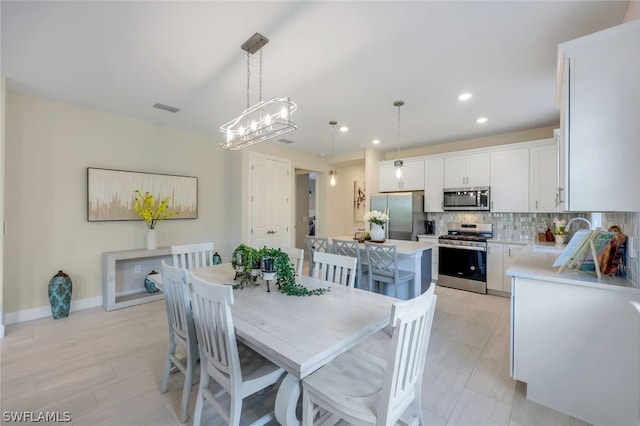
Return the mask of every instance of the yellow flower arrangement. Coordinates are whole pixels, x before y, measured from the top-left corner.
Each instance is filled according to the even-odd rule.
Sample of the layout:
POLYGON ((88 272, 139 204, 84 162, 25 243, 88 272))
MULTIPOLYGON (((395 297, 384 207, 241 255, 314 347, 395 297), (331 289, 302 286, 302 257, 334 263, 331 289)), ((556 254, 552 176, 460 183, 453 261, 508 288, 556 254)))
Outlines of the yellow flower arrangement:
POLYGON ((155 229, 156 223, 165 219, 179 214, 179 211, 168 212, 168 204, 170 197, 166 197, 156 204, 153 195, 146 191, 143 197, 139 190, 135 190, 135 194, 134 209, 138 215, 142 218, 147 225, 149 229, 155 229))

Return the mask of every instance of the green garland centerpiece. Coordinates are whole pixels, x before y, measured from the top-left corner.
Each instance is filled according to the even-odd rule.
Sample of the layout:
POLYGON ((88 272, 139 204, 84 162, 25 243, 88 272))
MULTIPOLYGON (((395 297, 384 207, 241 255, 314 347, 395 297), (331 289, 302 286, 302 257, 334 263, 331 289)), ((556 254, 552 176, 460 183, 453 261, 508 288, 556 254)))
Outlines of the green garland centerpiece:
POLYGON ((233 287, 243 289, 247 285, 260 285, 257 281, 257 275, 252 272, 256 265, 260 265, 263 259, 273 259, 273 266, 276 276, 276 283, 282 293, 292 296, 300 296, 321 295, 330 289, 322 288, 310 289, 300 284, 296 283, 295 276, 295 268, 287 253, 278 248, 270 248, 264 247, 260 250, 256 250, 244 244, 240 244, 234 251, 232 255, 232 265, 236 271, 236 278, 240 277, 240 283, 233 287))

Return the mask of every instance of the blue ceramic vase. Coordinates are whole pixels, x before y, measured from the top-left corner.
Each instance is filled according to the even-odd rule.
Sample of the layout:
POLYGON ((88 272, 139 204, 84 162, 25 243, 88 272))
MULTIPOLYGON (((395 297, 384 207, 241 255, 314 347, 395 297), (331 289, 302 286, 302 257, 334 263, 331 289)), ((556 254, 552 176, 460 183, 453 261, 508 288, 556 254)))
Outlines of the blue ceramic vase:
POLYGON ((69 313, 72 294, 72 282, 69 276, 61 270, 53 276, 48 285, 48 292, 51 309, 54 319, 66 318, 69 313))
POLYGON ((156 287, 154 281, 152 281, 148 276, 159 273, 154 270, 152 270, 147 276, 145 279, 144 283, 145 289, 148 293, 156 293, 159 291, 156 287))

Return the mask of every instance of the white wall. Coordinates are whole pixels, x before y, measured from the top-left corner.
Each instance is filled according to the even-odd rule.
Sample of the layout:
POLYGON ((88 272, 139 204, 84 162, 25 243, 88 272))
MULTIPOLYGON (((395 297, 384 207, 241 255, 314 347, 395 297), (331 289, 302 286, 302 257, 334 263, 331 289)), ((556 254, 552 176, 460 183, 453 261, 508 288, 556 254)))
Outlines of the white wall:
MULTIPOLYGON (((6 182, 4 174, 5 154, 5 106, 6 92, 5 79, 0 77, 0 226, 3 226, 4 222, 4 182, 6 182)), ((4 337, 4 326, 3 303, 3 267, 4 245, 4 232, 0 232, 0 338, 4 337)))
POLYGON ((27 318, 17 313, 49 306, 47 290, 48 281, 60 268, 69 274, 73 282, 73 301, 90 300, 92 304, 101 304, 102 278, 102 252, 143 247, 146 228, 142 221, 104 222, 87 222, 86 167, 95 167, 194 176, 198 177, 198 219, 163 221, 157 227, 159 246, 213 240, 224 259, 228 259, 231 251, 230 234, 235 220, 232 215, 235 207, 227 208, 230 198, 227 184, 233 162, 225 160, 229 153, 220 149, 215 141, 202 136, 109 114, 59 103, 19 93, 6 92, 6 135, 5 214, 6 228, 4 258, 4 310, 8 322, 27 318))

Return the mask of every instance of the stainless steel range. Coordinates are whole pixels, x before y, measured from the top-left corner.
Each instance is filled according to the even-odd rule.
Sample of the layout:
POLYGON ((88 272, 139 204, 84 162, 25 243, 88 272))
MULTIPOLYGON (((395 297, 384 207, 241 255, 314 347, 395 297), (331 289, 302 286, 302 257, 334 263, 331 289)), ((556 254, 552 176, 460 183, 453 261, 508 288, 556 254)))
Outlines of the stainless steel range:
POLYGON ((493 225, 489 224, 452 222, 447 224, 447 234, 439 237, 439 265, 438 285, 486 294, 487 290, 486 281, 486 267, 487 239, 493 238, 493 225))

